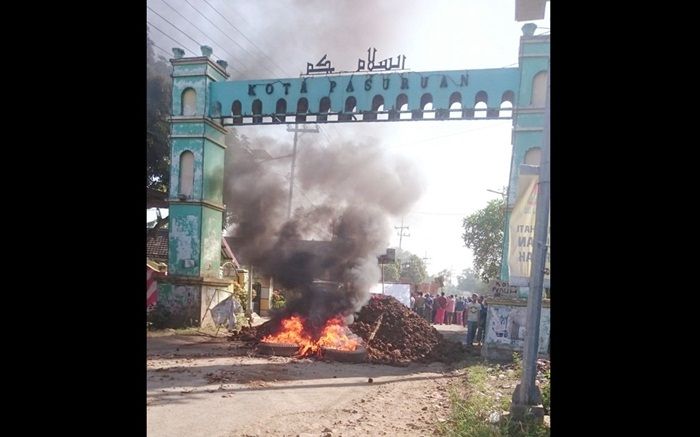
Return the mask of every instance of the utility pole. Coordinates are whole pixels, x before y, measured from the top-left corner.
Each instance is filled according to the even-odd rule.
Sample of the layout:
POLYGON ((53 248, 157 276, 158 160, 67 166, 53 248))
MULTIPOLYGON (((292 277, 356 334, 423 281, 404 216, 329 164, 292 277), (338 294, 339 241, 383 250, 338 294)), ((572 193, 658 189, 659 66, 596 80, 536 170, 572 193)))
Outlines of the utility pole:
POLYGON ((304 127, 300 129, 296 127, 292 128, 287 124, 287 132, 294 132, 293 148, 290 182, 288 205, 288 219, 292 218, 291 217, 294 179, 295 167, 296 156, 297 150, 297 140, 299 132, 306 133, 318 133, 319 131, 318 125, 315 125, 315 129, 307 129, 304 124, 304 127))
MULTIPOLYGON (((537 394, 538 390, 535 384, 540 322, 545 264, 547 249, 547 242, 550 196, 550 72, 547 76, 543 145, 540 166, 534 233, 533 260, 531 269, 530 286, 528 297, 526 327, 526 337, 524 342, 522 379, 515 391, 519 390, 518 405, 512 405, 511 412, 525 413, 540 403, 537 394)), ((552 71, 550 66, 548 72, 552 71)))
POLYGON ((408 230, 409 228, 408 226, 404 226, 404 219, 402 216, 402 222, 400 227, 396 227, 394 228, 399 230, 398 236, 400 237, 399 248, 400 250, 402 247, 402 239, 405 235, 405 237, 410 237, 410 234, 404 234, 404 229, 408 230))

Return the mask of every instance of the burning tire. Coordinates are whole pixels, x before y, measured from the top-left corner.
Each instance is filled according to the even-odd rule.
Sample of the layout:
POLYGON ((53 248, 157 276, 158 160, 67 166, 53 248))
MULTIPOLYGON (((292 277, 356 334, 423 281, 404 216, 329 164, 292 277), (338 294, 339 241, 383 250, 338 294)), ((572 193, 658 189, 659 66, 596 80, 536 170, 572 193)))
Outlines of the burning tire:
POLYGON ((367 352, 364 347, 360 347, 354 351, 349 351, 334 349, 327 348, 323 348, 323 356, 327 358, 335 361, 344 362, 348 362, 357 363, 365 361, 367 356, 367 352))
POLYGON ((299 351, 299 346, 295 344, 285 343, 276 343, 260 342, 257 346, 258 351, 263 354, 277 356, 284 356, 286 357, 295 355, 299 351))

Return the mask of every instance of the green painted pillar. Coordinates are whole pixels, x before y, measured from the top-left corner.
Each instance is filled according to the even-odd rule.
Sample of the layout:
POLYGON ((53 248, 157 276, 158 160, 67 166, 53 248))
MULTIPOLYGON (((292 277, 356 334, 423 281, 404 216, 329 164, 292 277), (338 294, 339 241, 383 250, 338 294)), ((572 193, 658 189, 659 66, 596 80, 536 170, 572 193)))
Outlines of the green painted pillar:
MULTIPOLYGON (((501 280, 510 281, 508 266, 509 234, 511 214, 517 199, 520 164, 539 165, 540 153, 544 139, 546 89, 550 52, 550 35, 533 35, 537 25, 529 23, 522 26, 523 34, 520 39, 519 62, 519 86, 513 116, 512 140, 513 149, 510 169, 506 218, 502 255, 501 280)), ((502 297, 490 299, 486 324, 490 326, 493 319, 507 318, 514 322, 507 328, 519 330, 525 326, 527 319, 527 287, 518 287, 517 298, 502 297)), ((516 352, 522 353, 525 341, 515 332, 509 332, 507 340, 488 333, 481 350, 482 356, 488 359, 504 359, 516 352)), ((540 324, 539 354, 546 356, 549 342, 549 302, 544 302, 540 324)))
POLYGON ((509 280, 508 268, 509 232, 509 225, 511 212, 515 204, 518 190, 518 181, 520 164, 539 165, 539 153, 543 143, 544 132, 546 87, 550 52, 550 35, 533 35, 537 25, 529 23, 522 26, 523 34, 520 40, 519 63, 520 84, 514 107, 512 137, 513 147, 509 181, 505 228, 502 255, 501 280, 509 280))
POLYGON ((208 115, 221 109, 211 107, 210 85, 214 82, 227 80, 226 63, 222 61, 214 62, 210 59, 211 48, 202 45, 202 57, 184 58, 182 49, 173 49, 176 58, 172 59, 173 72, 171 132, 171 159, 169 205, 169 243, 167 280, 159 291, 159 305, 166 305, 171 314, 174 326, 201 324, 210 298, 216 288, 225 288, 228 283, 220 278, 223 199, 223 173, 226 129, 208 115))

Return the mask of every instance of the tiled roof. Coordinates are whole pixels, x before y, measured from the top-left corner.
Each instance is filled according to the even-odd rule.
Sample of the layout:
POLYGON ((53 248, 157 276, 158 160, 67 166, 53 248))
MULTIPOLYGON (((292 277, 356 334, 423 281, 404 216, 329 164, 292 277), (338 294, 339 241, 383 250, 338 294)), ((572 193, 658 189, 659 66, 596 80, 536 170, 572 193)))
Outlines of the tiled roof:
MULTIPOLYGON (((167 263, 168 261, 168 229, 160 229, 147 238, 147 258, 157 261, 167 263)), ((232 253, 227 250, 224 240, 222 238, 222 250, 221 254, 223 263, 228 260, 233 260, 235 264, 239 263, 232 257, 232 253)))
POLYGON ((167 263, 168 259, 168 229, 158 229, 151 237, 147 239, 147 258, 167 263))

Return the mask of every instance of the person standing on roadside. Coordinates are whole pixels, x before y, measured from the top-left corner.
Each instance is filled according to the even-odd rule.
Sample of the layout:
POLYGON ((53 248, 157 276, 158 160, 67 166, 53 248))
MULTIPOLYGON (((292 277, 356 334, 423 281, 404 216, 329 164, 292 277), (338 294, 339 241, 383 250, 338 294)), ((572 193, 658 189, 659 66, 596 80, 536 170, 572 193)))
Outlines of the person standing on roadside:
POLYGON ((483 295, 479 297, 478 301, 481 306, 480 311, 476 339, 480 346, 482 345, 485 340, 486 321, 487 315, 487 303, 486 299, 483 295))
POLYGON ((435 324, 444 324, 444 321, 447 304, 447 300, 443 291, 435 300, 436 310, 435 320, 435 324))
POLYGON ((433 312, 434 300, 430 294, 426 292, 425 296, 425 300, 424 305, 425 305, 424 316, 425 320, 429 323, 432 323, 433 319, 433 312))
POLYGON ((474 294, 473 293, 471 301, 467 303, 466 308, 467 331, 466 346, 468 348, 472 348, 475 337, 476 331, 478 325, 481 308, 481 304, 477 303, 478 295, 474 294))

